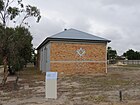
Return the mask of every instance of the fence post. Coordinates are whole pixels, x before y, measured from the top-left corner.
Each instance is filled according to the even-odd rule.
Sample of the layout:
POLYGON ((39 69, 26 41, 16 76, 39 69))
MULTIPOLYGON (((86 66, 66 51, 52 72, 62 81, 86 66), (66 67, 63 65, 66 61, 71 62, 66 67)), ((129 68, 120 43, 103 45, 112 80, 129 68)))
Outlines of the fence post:
POLYGON ((120 89, 119 94, 120 102, 122 102, 122 91, 120 89))

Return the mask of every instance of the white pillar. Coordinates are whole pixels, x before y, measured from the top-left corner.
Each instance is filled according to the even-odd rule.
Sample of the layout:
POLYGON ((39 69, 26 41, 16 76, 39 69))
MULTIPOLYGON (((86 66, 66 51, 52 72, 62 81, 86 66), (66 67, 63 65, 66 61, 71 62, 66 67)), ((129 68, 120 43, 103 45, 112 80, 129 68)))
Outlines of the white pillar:
POLYGON ((46 98, 50 98, 57 99, 57 72, 46 72, 46 77, 45 88, 46 92, 45 90, 45 96, 46 98))

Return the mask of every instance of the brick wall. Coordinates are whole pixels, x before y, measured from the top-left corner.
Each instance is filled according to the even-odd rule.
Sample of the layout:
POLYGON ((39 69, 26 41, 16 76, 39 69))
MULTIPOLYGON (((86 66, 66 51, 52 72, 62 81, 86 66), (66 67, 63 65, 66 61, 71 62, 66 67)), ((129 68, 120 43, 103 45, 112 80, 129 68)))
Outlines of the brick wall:
POLYGON ((82 43, 58 42, 51 42, 50 57, 50 65, 51 71, 55 71, 62 72, 66 74, 83 73, 105 73, 106 71, 106 44, 104 43, 82 43), (84 56, 79 56, 76 50, 81 48, 85 50, 85 54, 82 55, 84 56))

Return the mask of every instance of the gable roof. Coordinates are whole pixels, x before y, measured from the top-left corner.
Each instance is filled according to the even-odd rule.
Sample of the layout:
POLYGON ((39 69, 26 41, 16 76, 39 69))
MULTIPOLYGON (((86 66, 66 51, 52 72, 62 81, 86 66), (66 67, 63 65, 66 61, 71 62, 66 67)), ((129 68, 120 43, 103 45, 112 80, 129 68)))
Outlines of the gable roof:
POLYGON ((38 47, 37 49, 39 49, 44 45, 50 41, 67 41, 82 42, 93 42, 91 43, 96 42, 100 43, 103 42, 109 42, 111 41, 104 38, 99 37, 88 33, 84 32, 74 29, 69 29, 67 30, 66 30, 62 32, 56 34, 46 38, 38 47))

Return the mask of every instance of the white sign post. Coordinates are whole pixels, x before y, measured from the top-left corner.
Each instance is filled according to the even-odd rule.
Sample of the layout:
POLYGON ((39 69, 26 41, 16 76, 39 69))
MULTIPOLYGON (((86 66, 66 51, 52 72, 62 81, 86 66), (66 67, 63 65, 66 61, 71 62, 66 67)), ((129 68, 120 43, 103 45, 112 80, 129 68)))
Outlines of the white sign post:
POLYGON ((45 85, 46 89, 45 94, 46 92, 46 98, 51 98, 56 99, 57 97, 57 72, 46 72, 46 81, 45 85))

